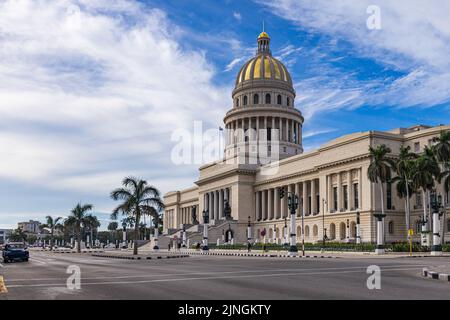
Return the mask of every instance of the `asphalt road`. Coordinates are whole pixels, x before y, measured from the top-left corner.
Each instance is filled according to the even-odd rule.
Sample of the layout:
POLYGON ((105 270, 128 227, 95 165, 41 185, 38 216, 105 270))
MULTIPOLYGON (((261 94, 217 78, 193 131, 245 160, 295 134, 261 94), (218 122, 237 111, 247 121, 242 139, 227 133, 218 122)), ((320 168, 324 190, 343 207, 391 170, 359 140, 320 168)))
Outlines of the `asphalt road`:
POLYGON ((0 295, 0 299, 178 299, 261 299, 265 300, 284 299, 450 299, 450 283, 421 278, 420 273, 424 266, 450 264, 450 258, 389 258, 379 259, 358 257, 352 258, 320 259, 300 259, 278 258, 195 256, 187 258, 160 260, 122 260, 94 257, 84 254, 57 254, 42 252, 31 252, 31 257, 29 262, 0 265, 0 273, 4 278, 8 293, 0 295), (366 283, 369 276, 366 272, 369 265, 378 265, 381 269, 381 289, 368 290, 366 283), (69 276, 66 272, 68 267, 73 265, 78 266, 81 272, 81 289, 69 290, 66 283, 69 276))

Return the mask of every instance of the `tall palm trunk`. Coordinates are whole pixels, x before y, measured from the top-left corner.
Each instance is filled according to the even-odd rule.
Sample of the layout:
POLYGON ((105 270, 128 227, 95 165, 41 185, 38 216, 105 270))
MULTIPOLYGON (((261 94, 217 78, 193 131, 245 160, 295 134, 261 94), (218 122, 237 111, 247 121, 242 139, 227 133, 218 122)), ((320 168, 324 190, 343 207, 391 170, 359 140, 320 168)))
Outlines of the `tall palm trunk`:
POLYGON ((385 228, 385 222, 384 217, 385 213, 384 204, 384 193, 383 182, 380 182, 380 188, 381 196, 380 194, 381 200, 381 209, 383 217, 382 219, 383 221, 382 225, 383 235, 383 243, 384 245, 386 241, 385 228))
POLYGON ((133 255, 137 255, 138 254, 138 250, 137 243, 139 236, 139 230, 140 212, 139 207, 137 207, 136 210, 136 217, 134 235, 133 253, 133 255))
POLYGON ((53 249, 54 243, 54 233, 53 229, 51 229, 50 240, 50 251, 54 250, 53 249))
POLYGON ((405 176, 406 186, 406 209, 405 207, 406 213, 406 222, 407 236, 407 240, 409 240, 410 218, 410 211, 409 186, 408 184, 409 182, 405 176))
POLYGON ((78 226, 76 230, 77 234, 77 252, 80 253, 81 253, 81 228, 79 227, 78 226))

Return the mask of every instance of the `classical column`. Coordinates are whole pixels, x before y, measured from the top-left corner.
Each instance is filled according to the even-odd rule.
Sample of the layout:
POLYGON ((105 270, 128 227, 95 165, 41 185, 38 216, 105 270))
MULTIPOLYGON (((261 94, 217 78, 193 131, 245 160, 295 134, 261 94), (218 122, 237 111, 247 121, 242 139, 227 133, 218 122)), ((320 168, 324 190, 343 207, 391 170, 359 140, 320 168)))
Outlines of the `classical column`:
POLYGON ((208 207, 208 214, 210 218, 210 220, 213 216, 213 193, 211 192, 209 192, 208 195, 209 202, 208 207))
POLYGON ((352 174, 352 170, 349 170, 347 174, 348 176, 347 182, 348 188, 347 186, 348 192, 348 201, 349 205, 348 206, 351 211, 352 208, 357 209, 355 208, 354 207, 353 187, 352 174))
POLYGON ((273 190, 274 189, 270 188, 267 190, 268 194, 268 219, 270 219, 270 220, 274 219, 273 202, 273 190))
POLYGON ((282 141, 283 141, 283 132, 282 119, 283 118, 279 117, 279 140, 282 141))
POLYGON ((307 181, 303 181, 302 184, 302 197, 303 211, 305 216, 309 215, 308 209, 308 205, 307 188, 307 181))
POLYGON ((215 191, 214 192, 214 220, 218 220, 219 218, 219 195, 217 190, 215 191))
POLYGON ((219 209, 218 218, 218 219, 223 218, 223 212, 224 196, 223 198, 224 194, 224 190, 222 189, 220 189, 219 192, 219 206, 218 211, 219 209))
POLYGON ((313 214, 317 214, 318 212, 316 197, 316 179, 312 179, 311 182, 311 211, 313 214))
POLYGON ((256 141, 259 141, 259 128, 260 130, 259 125, 259 117, 256 117, 256 141))
POLYGON ((258 222, 259 221, 261 220, 261 198, 260 191, 257 191, 256 194, 256 206, 255 204, 256 212, 255 216, 258 222))
POLYGON ((342 177, 340 171, 337 175, 337 193, 338 197, 337 201, 338 205, 338 213, 340 210, 343 206, 342 186, 342 177))
POLYGON ((262 193, 262 216, 263 220, 267 220, 267 211, 266 194, 266 190, 261 191, 262 193))
POLYGON ((358 173, 359 182, 358 185, 358 208, 361 209, 362 209, 362 169, 360 169, 358 173))
MULTIPOLYGON (((297 195, 301 200, 300 193, 300 183, 295 183, 295 195, 297 195)), ((296 211, 296 214, 298 217, 301 216, 301 211, 300 204, 299 204, 296 211)))
POLYGON ((277 187, 275 188, 274 189, 274 215, 275 219, 279 219, 281 215, 280 215, 279 194, 279 188, 277 187))
POLYGON ((285 121, 286 119, 285 132, 286 139, 285 141, 289 142, 288 126, 288 120, 286 117, 285 121))

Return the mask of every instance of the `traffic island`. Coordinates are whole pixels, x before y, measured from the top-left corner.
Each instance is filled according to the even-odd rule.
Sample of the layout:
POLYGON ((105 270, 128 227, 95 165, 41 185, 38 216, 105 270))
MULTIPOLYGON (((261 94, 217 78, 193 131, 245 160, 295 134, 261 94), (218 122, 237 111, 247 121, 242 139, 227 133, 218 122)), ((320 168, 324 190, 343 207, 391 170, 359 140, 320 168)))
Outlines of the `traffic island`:
POLYGON ((443 281, 446 282, 450 282, 450 268, 443 269, 438 267, 434 268, 423 268, 422 272, 422 276, 430 279, 443 281))
POLYGON ((255 257, 278 258, 325 258, 329 259, 333 258, 337 258, 337 257, 325 255, 308 255, 302 256, 301 254, 297 255, 292 255, 288 253, 269 253, 235 252, 224 252, 223 250, 215 251, 210 250, 206 252, 200 251, 189 251, 189 255, 200 255, 223 256, 227 256, 250 257, 255 257))
POLYGON ((183 258, 187 258, 190 256, 187 254, 147 254, 135 255, 123 253, 93 253, 95 254, 91 254, 91 256, 98 257, 115 259, 132 260, 153 260, 170 259, 183 258))

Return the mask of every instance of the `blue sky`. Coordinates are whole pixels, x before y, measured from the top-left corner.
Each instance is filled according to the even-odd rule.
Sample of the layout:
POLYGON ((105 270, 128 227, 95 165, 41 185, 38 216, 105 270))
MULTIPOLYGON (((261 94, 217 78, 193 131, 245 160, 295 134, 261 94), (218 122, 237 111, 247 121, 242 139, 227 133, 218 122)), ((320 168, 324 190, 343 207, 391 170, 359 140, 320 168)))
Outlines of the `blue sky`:
POLYGON ((356 131, 384 130, 421 123, 432 125, 448 122, 450 111, 450 36, 449 3, 438 0, 425 1, 365 1, 347 0, 327 1, 307 0, 229 1, 181 0, 164 1, 86 0, 7 0, 0 3, 0 149, 0 228, 14 227, 19 220, 42 219, 48 214, 66 216, 77 202, 92 203, 105 226, 114 203, 108 196, 110 190, 118 186, 125 175, 135 175, 146 179, 164 192, 190 186, 197 177, 198 164, 177 166, 170 162, 171 134, 176 129, 192 130, 193 120, 203 121, 205 128, 217 128, 231 105, 231 92, 237 71, 254 53, 256 40, 263 23, 272 40, 272 52, 289 67, 297 92, 296 107, 304 113, 304 146, 310 150, 333 138, 356 131), (381 11, 381 31, 366 28, 367 6, 377 4, 381 11))

